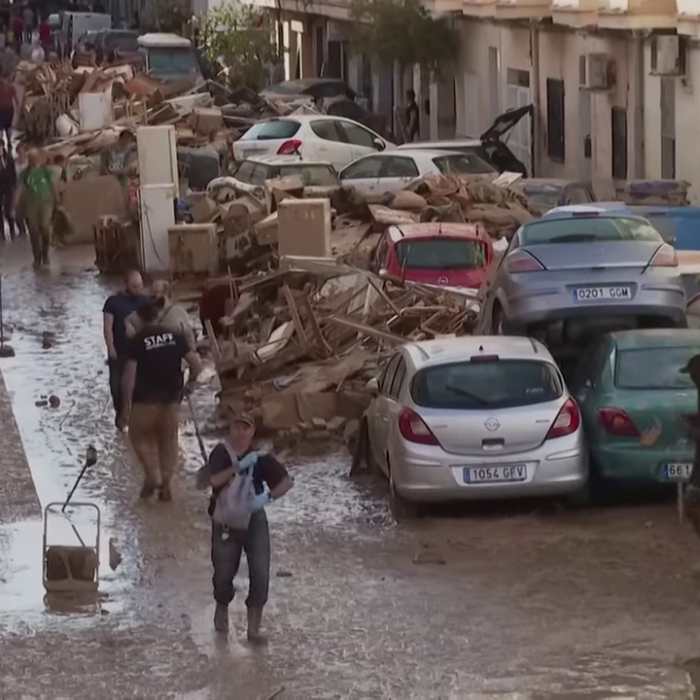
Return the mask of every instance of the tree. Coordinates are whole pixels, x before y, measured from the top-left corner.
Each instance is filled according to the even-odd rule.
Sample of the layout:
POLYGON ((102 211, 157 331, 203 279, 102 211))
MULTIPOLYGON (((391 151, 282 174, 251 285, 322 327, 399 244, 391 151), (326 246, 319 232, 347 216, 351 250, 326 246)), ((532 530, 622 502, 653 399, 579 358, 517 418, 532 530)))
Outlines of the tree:
POLYGON ((200 35, 201 44, 206 58, 212 62, 222 64, 227 72, 229 84, 233 87, 244 86, 257 90, 263 87, 271 63, 278 55, 272 23, 268 14, 250 5, 226 5, 214 9, 207 13, 200 35))
POLYGON ((447 16, 434 17, 424 6, 420 0, 353 0, 351 15, 355 21, 353 29, 353 43, 362 52, 375 57, 385 64, 390 65, 397 61, 402 67, 418 64, 438 74, 441 65, 454 59, 458 51, 458 37, 447 16))

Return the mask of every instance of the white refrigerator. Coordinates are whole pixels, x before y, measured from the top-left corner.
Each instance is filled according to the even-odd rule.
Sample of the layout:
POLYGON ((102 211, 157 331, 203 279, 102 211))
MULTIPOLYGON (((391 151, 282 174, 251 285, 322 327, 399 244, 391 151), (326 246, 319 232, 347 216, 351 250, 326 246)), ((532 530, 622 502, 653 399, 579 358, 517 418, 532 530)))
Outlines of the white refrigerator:
POLYGON ((164 272, 170 269, 168 229, 175 225, 175 197, 173 185, 141 185, 139 189, 140 224, 140 246, 141 264, 143 272, 164 272))
POLYGON ((174 125, 163 125, 159 126, 146 126, 138 127, 136 131, 140 185, 159 185, 170 184, 174 186, 176 196, 179 196, 179 178, 177 158, 177 135, 174 125))

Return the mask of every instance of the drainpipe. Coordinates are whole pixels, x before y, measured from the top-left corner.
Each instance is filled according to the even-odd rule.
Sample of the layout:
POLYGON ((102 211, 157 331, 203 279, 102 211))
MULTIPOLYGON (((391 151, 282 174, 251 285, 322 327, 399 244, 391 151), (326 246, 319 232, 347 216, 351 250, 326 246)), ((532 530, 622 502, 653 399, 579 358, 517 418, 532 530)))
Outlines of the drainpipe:
POLYGON ((539 164, 541 139, 540 118, 541 113, 540 106, 541 101, 540 92, 540 67, 539 24, 537 20, 531 20, 530 25, 530 48, 532 67, 532 93, 533 112, 531 120, 531 157, 532 161, 531 168, 531 176, 535 177, 539 176, 539 164))
POLYGON ((634 31, 632 39, 632 72, 633 76, 635 101, 633 113, 634 141, 634 163, 633 174, 635 179, 643 179, 645 175, 644 120, 645 75, 644 48, 645 33, 641 31, 634 31))

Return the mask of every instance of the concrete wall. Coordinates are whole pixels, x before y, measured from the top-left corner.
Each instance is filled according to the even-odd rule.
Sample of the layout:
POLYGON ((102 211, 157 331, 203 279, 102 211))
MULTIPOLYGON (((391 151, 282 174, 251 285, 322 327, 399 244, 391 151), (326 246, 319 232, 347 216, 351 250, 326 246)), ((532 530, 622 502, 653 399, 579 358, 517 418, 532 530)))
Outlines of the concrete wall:
POLYGON ((538 81, 540 101, 535 127, 539 124, 539 147, 533 146, 537 175, 544 177, 586 177, 588 167, 593 180, 610 180, 612 173, 611 107, 627 108, 628 140, 628 173, 633 173, 635 160, 633 107, 630 103, 630 41, 624 36, 617 37, 577 33, 564 28, 541 28, 532 34, 527 28, 475 19, 461 21, 461 51, 456 82, 457 103, 456 130, 459 135, 478 135, 491 124, 494 107, 504 112, 508 105, 508 69, 529 72, 531 98, 536 101, 538 81), (565 82, 565 163, 554 162, 547 157, 546 142, 546 109, 547 79, 559 79, 565 82), (616 78, 614 89, 603 92, 591 92, 582 97, 579 82, 579 60, 581 55, 598 52, 607 54, 615 62, 616 78), (581 99, 590 100, 592 148, 590 164, 583 162, 581 99), (498 50, 498 84, 496 97, 491 95, 492 70, 489 48, 498 50), (534 74, 537 47, 539 55, 539 75, 534 74))

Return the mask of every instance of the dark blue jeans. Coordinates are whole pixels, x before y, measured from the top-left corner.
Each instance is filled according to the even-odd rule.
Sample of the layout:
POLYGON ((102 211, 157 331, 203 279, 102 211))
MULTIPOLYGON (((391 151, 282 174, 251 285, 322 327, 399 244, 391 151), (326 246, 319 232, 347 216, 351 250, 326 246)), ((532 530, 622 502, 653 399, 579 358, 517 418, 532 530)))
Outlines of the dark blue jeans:
POLYGON ((229 605, 234 597, 234 586, 233 581, 239 569, 241 555, 244 550, 248 562, 250 585, 246 604, 249 608, 262 609, 268 600, 270 565, 270 544, 268 523, 264 510, 253 513, 248 530, 232 530, 212 522, 212 547, 211 554, 214 571, 213 579, 214 597, 218 604, 229 605))

